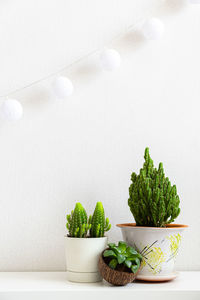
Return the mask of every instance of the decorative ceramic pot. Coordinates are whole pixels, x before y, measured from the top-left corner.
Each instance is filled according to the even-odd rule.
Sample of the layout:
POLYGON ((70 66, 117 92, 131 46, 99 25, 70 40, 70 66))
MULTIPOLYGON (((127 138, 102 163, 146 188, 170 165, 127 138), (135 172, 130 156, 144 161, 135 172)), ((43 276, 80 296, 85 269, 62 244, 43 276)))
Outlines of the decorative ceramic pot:
POLYGON ((165 281, 170 280, 175 278, 177 274, 174 270, 174 267, 176 259, 181 242, 183 232, 187 225, 173 224, 168 224, 166 228, 136 226, 136 223, 128 223, 124 224, 118 224, 117 226, 121 228, 123 238, 125 242, 136 249, 143 256, 143 260, 139 274, 137 275, 137 279, 149 281, 165 281))
POLYGON ((95 282, 103 280, 98 270, 98 263, 99 257, 104 249, 107 247, 107 237, 93 238, 77 238, 65 236, 66 261, 67 277, 68 281, 79 282, 95 282))

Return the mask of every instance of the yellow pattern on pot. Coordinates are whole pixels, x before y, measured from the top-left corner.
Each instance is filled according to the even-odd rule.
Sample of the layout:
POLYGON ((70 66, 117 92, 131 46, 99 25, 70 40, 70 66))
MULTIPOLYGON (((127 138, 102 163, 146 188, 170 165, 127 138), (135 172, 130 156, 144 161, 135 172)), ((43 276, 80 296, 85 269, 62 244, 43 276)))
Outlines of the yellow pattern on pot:
POLYGON ((152 247, 150 252, 148 253, 147 258, 148 259, 145 259, 145 255, 144 253, 144 258, 141 265, 142 265, 142 268, 147 265, 148 265, 149 269, 154 275, 160 273, 162 266, 162 265, 166 260, 166 256, 163 252, 160 247, 152 247))
POLYGON ((182 233, 185 228, 180 225, 176 225, 170 227, 162 228, 155 228, 141 227, 133 225, 128 224, 127 226, 122 226, 122 230, 123 238, 128 244, 136 249, 143 256, 142 266, 138 277, 148 280, 149 276, 159 278, 163 278, 163 276, 170 276, 174 273, 174 268, 179 249, 181 245, 182 233))
POLYGON ((179 247, 181 242, 182 237, 179 233, 177 234, 171 235, 166 237, 166 240, 167 238, 170 242, 170 248, 171 254, 168 260, 169 261, 171 259, 176 257, 177 256, 179 247))

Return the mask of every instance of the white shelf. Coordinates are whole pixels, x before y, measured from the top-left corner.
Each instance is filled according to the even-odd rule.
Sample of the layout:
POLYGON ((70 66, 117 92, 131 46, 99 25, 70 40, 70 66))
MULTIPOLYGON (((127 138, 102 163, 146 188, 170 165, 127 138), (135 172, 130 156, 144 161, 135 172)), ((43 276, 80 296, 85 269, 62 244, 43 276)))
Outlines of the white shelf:
POLYGON ((105 282, 93 283, 72 283, 67 281, 65 272, 0 272, 0 300, 11 300, 16 299, 24 300, 41 299, 45 300, 46 299, 50 300, 54 299, 58 300, 67 299, 74 300, 78 299, 97 300, 108 300, 136 299, 138 296, 138 299, 157 300, 175 300, 187 300, 200 300, 200 272, 180 272, 178 277, 174 281, 163 283, 150 283, 136 282, 123 287, 115 287, 110 285, 105 282))

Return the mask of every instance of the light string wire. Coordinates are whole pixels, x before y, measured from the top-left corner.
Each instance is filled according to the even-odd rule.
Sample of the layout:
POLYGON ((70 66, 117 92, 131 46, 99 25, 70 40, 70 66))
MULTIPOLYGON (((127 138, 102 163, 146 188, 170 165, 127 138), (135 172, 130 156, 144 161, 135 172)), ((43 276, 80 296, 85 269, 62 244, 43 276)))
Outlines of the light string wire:
MULTIPOLYGON (((45 81, 58 75, 66 71, 72 67, 87 59, 89 57, 98 53, 103 49, 107 47, 105 46, 94 50, 79 58, 70 64, 67 65, 55 72, 53 72, 45 76, 26 85, 16 89, 12 90, 9 92, 5 94, 0 95, 0 98, 8 99, 11 96, 19 92, 29 88, 40 83, 45 81)), ((131 31, 134 31, 138 26, 140 24, 145 21, 146 17, 142 17, 136 21, 136 23, 129 26, 121 33, 117 35, 105 45, 109 45, 119 40, 131 31)), ((157 9, 158 9, 163 6, 163 0, 162 0, 158 6, 157 5, 157 9)), ((145 12, 148 16, 149 18, 149 15, 152 11, 152 9, 150 9, 145 12)))

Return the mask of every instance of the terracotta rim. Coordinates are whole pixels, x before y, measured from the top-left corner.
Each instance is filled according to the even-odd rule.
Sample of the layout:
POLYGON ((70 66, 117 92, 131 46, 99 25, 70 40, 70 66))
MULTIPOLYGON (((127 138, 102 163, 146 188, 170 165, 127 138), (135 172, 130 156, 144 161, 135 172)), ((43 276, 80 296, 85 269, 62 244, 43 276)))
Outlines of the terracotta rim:
POLYGON ((138 228, 151 229, 158 229, 156 230, 163 229, 174 229, 185 228, 189 227, 188 225, 180 224, 167 224, 166 227, 156 227, 140 226, 136 226, 136 223, 124 223, 120 224, 116 224, 117 227, 123 228, 127 228, 127 227, 131 228, 132 227, 136 228, 140 229, 138 228))

